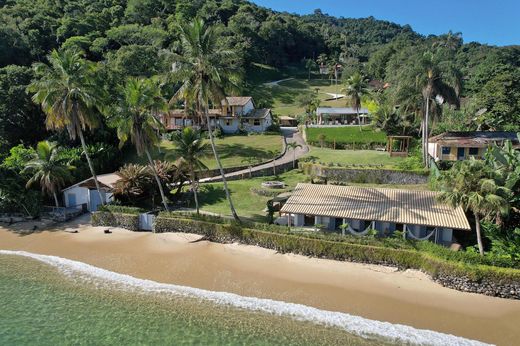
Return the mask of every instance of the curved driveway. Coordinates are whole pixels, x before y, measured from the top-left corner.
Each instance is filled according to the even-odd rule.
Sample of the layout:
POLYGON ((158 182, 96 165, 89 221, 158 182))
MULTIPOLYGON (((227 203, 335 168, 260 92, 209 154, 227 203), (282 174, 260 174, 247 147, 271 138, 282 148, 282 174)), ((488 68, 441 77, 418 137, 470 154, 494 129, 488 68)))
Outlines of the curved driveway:
MULTIPOLYGON (((282 127, 281 131, 286 143, 296 142, 301 145, 301 148, 297 148, 295 155, 297 159, 308 153, 309 149, 303 138, 301 134, 296 127, 282 127)), ((292 162, 294 155, 293 151, 289 149, 286 149, 283 155, 275 160, 276 167, 287 163, 292 162)), ((250 171, 248 168, 245 169, 225 174, 226 178, 231 177, 237 176, 248 175, 250 171)), ((267 168, 272 168, 274 162, 270 161, 253 167, 251 171, 254 172, 267 168)), ((221 175, 199 180, 201 183, 206 182, 212 182, 221 180, 221 175)))

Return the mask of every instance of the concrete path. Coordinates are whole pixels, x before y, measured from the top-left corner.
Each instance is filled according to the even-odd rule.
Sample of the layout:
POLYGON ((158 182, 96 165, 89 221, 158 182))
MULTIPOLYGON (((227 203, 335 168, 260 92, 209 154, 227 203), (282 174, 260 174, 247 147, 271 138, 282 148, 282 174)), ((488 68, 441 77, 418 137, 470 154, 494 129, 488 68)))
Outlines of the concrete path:
POLYGON ((283 79, 275 81, 264 83, 264 86, 273 86, 277 85, 281 82, 291 80, 295 78, 285 78, 287 79, 283 79))
MULTIPOLYGON (((292 149, 285 150, 282 156, 275 160, 275 163, 277 167, 292 161, 295 156, 297 159, 309 152, 309 149, 303 138, 301 134, 296 127, 282 127, 281 131, 287 143, 296 142, 302 146, 301 148, 297 148, 294 154, 292 149)), ((234 172, 226 173, 226 178, 236 176, 249 175, 250 171, 249 169, 245 169, 234 172)), ((272 161, 252 167, 251 171, 254 172, 267 168, 273 168, 273 161, 272 161)), ((220 181, 221 177, 220 175, 212 177, 199 180, 201 183, 208 182, 220 181)))

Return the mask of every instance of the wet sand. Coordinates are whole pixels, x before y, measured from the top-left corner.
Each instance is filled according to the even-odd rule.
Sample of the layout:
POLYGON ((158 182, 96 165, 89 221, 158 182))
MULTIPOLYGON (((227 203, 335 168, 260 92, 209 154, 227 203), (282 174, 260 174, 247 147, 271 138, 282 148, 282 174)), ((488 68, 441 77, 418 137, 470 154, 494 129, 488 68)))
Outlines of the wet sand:
MULTIPOLYGON (((60 226, 52 230, 23 235, 15 231, 19 226, 15 225, 10 229, 0 226, 0 250, 22 250, 42 254, 59 256, 83 262, 113 271, 160 282, 171 283, 217 291, 233 292, 241 295, 272 299, 303 304, 327 310, 344 312, 372 319, 409 325, 414 327, 433 330, 502 345, 517 345, 520 338, 520 302, 451 290, 434 283, 423 273, 416 271, 398 271, 394 268, 310 258, 289 254, 278 254, 272 250, 236 244, 217 244, 204 241, 191 242, 200 238, 196 235, 173 233, 163 234, 141 233, 111 228, 112 234, 103 234, 104 227, 91 227, 85 217, 76 222, 60 226), (70 233, 76 229, 79 233, 70 233)), ((32 229, 32 225, 25 225, 28 229, 32 229)))

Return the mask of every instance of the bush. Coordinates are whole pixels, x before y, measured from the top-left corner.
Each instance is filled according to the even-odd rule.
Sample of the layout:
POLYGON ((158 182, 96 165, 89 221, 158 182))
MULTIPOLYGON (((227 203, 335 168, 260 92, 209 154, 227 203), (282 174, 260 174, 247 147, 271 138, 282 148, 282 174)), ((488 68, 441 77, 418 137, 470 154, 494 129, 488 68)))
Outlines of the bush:
POLYGON ((103 211, 113 213, 118 213, 136 215, 146 212, 145 210, 137 207, 122 206, 120 205, 109 204, 105 205, 99 206, 99 211, 103 211))

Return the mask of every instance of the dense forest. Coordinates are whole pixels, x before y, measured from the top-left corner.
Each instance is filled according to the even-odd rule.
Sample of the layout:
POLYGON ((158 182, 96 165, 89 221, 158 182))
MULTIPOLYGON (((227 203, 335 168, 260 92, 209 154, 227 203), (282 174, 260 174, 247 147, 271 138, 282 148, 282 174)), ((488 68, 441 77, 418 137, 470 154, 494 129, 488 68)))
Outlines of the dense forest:
POLYGON ((65 48, 76 48, 84 51, 88 59, 103 63, 104 81, 112 85, 129 76, 151 76, 163 73, 169 69, 168 53, 179 48, 179 34, 176 23, 199 16, 207 22, 219 25, 221 32, 219 44, 236 52, 234 62, 246 72, 258 63, 279 68, 301 64, 303 58, 317 60, 325 55, 328 61, 339 61, 344 67, 344 78, 355 71, 360 71, 369 78, 388 82, 400 104, 418 102, 414 89, 415 69, 420 68, 422 54, 434 47, 443 50, 439 61, 458 73, 459 83, 456 90, 461 95, 463 115, 451 111, 445 118, 456 128, 478 125, 482 128, 517 130, 520 125, 520 50, 519 46, 495 47, 472 42, 464 44, 460 35, 451 33, 445 35, 424 37, 414 32, 412 28, 370 18, 358 19, 336 18, 317 10, 311 15, 300 16, 276 12, 241 0, 199 0, 195 1, 135 0, 67 0, 2 0, 0 13, 0 154, 5 154, 11 147, 21 143, 32 145, 47 136, 43 122, 44 117, 25 90, 33 77, 31 64, 43 60, 52 49, 65 48), (487 109, 480 118, 470 118, 481 109, 487 109))

